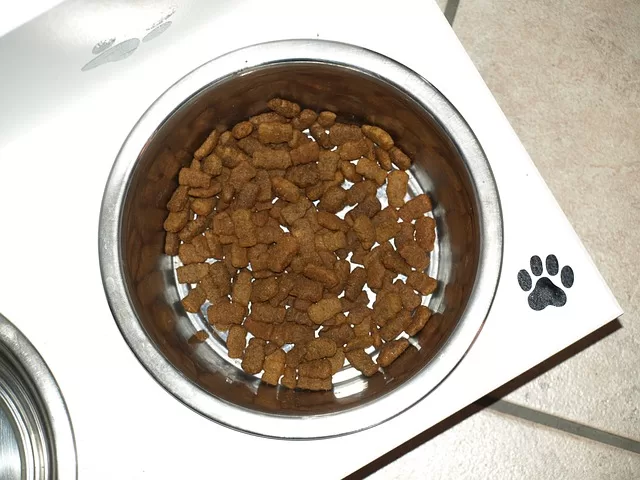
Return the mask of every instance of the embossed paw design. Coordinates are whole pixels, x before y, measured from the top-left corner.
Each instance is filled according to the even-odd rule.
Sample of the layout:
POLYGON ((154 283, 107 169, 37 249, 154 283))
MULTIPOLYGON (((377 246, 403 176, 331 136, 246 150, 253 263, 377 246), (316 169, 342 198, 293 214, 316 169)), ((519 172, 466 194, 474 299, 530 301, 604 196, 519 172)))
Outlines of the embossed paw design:
MULTIPOLYGON (((532 278, 528 271, 524 269, 520 270, 517 276, 520 287, 526 292, 531 291, 528 297, 528 304, 534 310, 540 311, 550 305, 557 307, 561 307, 566 304, 567 298, 565 291, 561 287, 556 285, 549 277, 555 277, 559 272, 559 264, 555 255, 551 254, 546 257, 544 269, 540 256, 535 255, 530 258, 530 270, 534 277, 540 277, 534 287, 532 283, 532 278), (547 275, 543 276, 545 268, 547 275)), ((574 282, 574 273, 571 267, 567 265, 563 267, 560 273, 560 284, 566 289, 571 288, 574 282)))

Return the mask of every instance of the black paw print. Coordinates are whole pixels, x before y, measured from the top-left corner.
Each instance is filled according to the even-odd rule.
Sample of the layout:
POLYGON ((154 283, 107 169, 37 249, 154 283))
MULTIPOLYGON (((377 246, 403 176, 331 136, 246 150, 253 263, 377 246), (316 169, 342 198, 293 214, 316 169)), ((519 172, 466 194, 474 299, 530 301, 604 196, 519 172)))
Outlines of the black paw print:
MULTIPOLYGON (((567 298, 563 289, 553 283, 546 275, 538 279, 533 290, 528 297, 528 304, 534 310, 540 311, 550 305, 557 307, 565 305, 567 298)), ((571 288, 574 282, 574 273, 571 267, 567 265, 563 267, 560 273, 560 282, 566 289, 571 288)), ((530 274, 524 268, 518 272, 518 282, 521 288, 526 292, 532 290, 532 279, 530 274)), ((545 261, 547 275, 552 276, 558 275, 559 270, 558 259, 552 254, 547 256, 545 261)), ((531 272, 535 277, 540 277, 543 272, 542 260, 539 256, 535 255, 530 258, 530 266, 531 272)))

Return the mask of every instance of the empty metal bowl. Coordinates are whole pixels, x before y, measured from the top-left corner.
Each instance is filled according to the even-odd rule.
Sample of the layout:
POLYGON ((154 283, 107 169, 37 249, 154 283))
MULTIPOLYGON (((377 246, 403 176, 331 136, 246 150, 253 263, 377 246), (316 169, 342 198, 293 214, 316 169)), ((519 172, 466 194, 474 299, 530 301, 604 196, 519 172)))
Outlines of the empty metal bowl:
POLYGON ((207 417, 242 431, 280 438, 316 438, 334 436, 365 429, 401 413, 433 390, 458 364, 478 334, 490 308, 499 277, 502 255, 502 222, 497 189, 487 160, 469 127, 443 95, 419 75, 388 58, 362 48, 321 40, 293 40, 262 44, 235 51, 197 68, 165 92, 144 114, 125 141, 112 170, 103 198, 99 237, 100 260, 104 286, 114 317, 129 346, 152 376, 178 399, 207 417), (334 377, 334 389, 330 392, 293 391, 261 384, 258 378, 243 373, 237 361, 227 358, 223 334, 210 329, 203 314, 187 314, 179 303, 187 288, 176 283, 175 260, 163 254, 165 205, 176 185, 178 169, 190 162, 192 153, 215 126, 227 126, 266 110, 266 100, 277 96, 293 100, 310 109, 337 111, 340 120, 376 124, 390 131, 397 144, 415 160, 411 169, 410 194, 428 192, 434 201, 438 237, 429 272, 440 281, 438 291, 423 300, 436 313, 422 332, 412 339, 412 346, 387 369, 367 379, 352 368, 345 368, 334 377), (205 344, 190 344, 187 340, 201 328, 212 332, 205 344))

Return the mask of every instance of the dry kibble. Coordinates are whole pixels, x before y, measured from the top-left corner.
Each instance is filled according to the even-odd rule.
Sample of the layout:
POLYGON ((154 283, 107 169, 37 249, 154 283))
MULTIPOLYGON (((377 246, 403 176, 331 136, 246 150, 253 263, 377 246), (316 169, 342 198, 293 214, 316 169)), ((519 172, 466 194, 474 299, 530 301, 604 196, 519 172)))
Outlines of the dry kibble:
POLYGON ((265 358, 265 343, 263 340, 256 338, 252 338, 249 342, 245 350, 241 365, 242 369, 247 373, 252 374, 257 374, 262 370, 265 358))
POLYGON ((404 203, 404 197, 406 196, 409 177, 406 172, 399 170, 395 170, 388 174, 387 195, 390 206, 397 208, 402 207, 404 203))
POLYGON ((377 360, 378 365, 383 368, 388 366, 392 364, 409 346, 409 341, 404 338, 392 341, 386 343, 382 346, 379 354, 377 360))
MULTIPOLYGON (((341 370, 346 361, 367 376, 375 374, 379 366, 387 367, 407 348, 408 340, 396 338, 402 334, 416 335, 428 321, 432 312, 420 302, 437 288, 437 281, 425 274, 435 242, 435 221, 426 214, 432 209, 430 198, 423 193, 405 203, 411 159, 397 147, 388 132, 378 126, 337 123, 335 112, 306 110, 286 99, 276 98, 267 101, 270 110, 235 124, 230 130, 215 129, 192 156, 185 151, 171 157, 171 168, 149 174, 152 180, 178 178, 178 187, 167 195, 164 248, 166 255, 178 255, 183 265, 175 270, 179 282, 196 286, 181 300, 186 311, 198 314, 207 301, 207 318, 217 331, 227 331, 228 357, 242 359, 242 369, 252 375, 262 372, 263 383, 291 388, 320 391, 332 389, 332 375, 341 370), (383 209, 377 194, 384 187, 389 206, 383 209), (376 364, 365 350, 381 348, 376 364), (369 308, 371 292, 375 293, 373 308, 369 308), (406 275, 406 283, 396 276, 406 275), (252 337, 247 346, 247 332, 252 337)), ((136 276, 145 275, 156 267, 154 262, 140 262, 136 276)), ((192 344, 204 342, 209 335, 204 329, 186 340, 192 344)))
POLYGON ((246 335, 247 331, 243 326, 239 325, 232 325, 229 330, 228 333, 226 345, 227 345, 228 355, 231 358, 241 358, 243 354, 245 348, 246 342, 246 335))
POLYGON ((394 145, 392 137, 384 130, 378 127, 369 125, 363 125, 361 128, 365 136, 374 142, 380 147, 384 150, 390 150, 394 145))

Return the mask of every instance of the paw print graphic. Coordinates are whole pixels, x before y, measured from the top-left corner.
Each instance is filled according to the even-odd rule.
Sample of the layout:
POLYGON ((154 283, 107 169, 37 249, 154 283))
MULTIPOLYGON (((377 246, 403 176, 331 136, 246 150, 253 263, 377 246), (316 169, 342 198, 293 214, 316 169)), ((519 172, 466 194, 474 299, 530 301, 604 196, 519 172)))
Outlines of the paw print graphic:
POLYGON ((112 38, 100 41, 93 46, 92 53, 96 56, 81 68, 82 71, 88 71, 108 63, 120 61, 129 57, 139 48, 140 44, 148 42, 156 38, 164 32, 171 26, 172 22, 168 20, 176 10, 172 9, 165 14, 148 28, 142 38, 129 38, 120 42, 116 43, 116 38, 112 38))
POLYGON ((571 267, 567 265, 562 268, 560 272, 560 282, 561 286, 556 285, 550 278, 559 274, 559 264, 555 255, 551 254, 546 257, 544 269, 540 256, 535 255, 530 258, 530 266, 531 274, 535 277, 539 277, 534 287, 531 276, 527 270, 523 269, 519 271, 517 277, 519 285, 525 292, 531 291, 528 297, 528 304, 534 310, 539 311, 551 305, 557 307, 561 307, 566 304, 567 298, 566 294, 562 287, 565 289, 571 288, 574 282, 574 273, 571 267), (545 270, 547 275, 542 276, 545 270))

